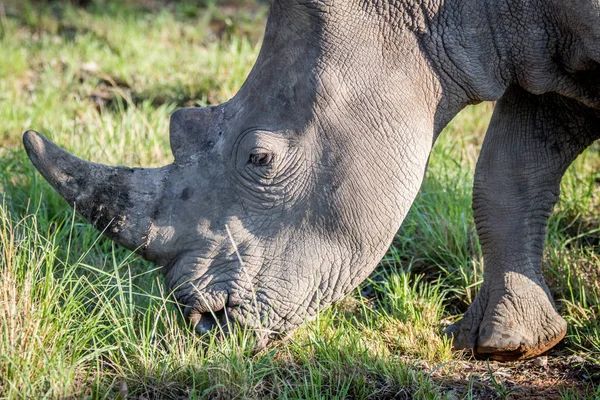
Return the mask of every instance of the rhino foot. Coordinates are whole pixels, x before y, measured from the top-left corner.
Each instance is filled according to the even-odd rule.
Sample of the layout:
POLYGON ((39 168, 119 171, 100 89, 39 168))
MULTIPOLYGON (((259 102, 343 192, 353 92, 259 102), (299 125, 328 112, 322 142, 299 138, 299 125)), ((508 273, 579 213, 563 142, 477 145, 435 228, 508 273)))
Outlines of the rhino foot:
POLYGON ((567 327, 566 321, 557 313, 552 300, 544 286, 521 276, 506 279, 500 287, 493 288, 485 284, 477 297, 462 319, 446 329, 445 334, 452 337, 454 349, 470 349, 477 358, 489 358, 500 361, 519 360, 536 357, 552 348, 565 336, 567 327))

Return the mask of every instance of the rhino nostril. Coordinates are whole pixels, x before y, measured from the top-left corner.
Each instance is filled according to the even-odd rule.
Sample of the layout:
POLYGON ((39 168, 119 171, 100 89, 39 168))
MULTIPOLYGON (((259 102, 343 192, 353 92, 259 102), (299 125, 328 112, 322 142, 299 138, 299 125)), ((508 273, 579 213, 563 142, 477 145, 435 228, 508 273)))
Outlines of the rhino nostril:
POLYGON ((195 328, 197 333, 204 334, 216 328, 221 327, 221 329, 225 329, 227 321, 224 308, 220 310, 202 313, 199 318, 198 322, 195 328))

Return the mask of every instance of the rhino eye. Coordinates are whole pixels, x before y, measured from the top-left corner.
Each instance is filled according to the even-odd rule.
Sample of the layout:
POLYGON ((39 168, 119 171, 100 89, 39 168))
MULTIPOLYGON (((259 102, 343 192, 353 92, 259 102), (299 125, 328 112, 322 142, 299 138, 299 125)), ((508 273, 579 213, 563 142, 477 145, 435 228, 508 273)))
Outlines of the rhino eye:
POLYGON ((273 161, 273 154, 269 153, 254 153, 256 154, 251 154, 248 162, 253 165, 263 167, 261 166, 266 166, 270 165, 273 161))

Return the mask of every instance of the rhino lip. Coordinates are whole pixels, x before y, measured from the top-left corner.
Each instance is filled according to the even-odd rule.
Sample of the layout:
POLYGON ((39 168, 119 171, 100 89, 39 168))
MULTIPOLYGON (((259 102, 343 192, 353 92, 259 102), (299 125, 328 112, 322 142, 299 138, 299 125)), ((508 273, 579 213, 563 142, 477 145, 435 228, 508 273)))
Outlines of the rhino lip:
POLYGON ((216 311, 212 311, 200 314, 194 328, 195 328, 196 332, 202 335, 212 331, 215 329, 220 329, 225 335, 229 330, 230 320, 227 313, 226 308, 216 311))
POLYGON ((198 334, 202 335, 217 329, 225 336, 231 329, 231 325, 234 321, 233 314, 236 314, 234 310, 240 306, 231 301, 231 297, 228 293, 221 304, 211 308, 209 307, 193 310, 189 317, 194 328, 198 334))

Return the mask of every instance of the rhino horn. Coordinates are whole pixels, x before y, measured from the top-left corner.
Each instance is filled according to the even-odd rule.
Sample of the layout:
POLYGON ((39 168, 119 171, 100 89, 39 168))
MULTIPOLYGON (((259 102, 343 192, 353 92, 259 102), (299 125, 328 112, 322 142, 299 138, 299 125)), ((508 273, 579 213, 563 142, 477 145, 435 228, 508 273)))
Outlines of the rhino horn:
POLYGON ((27 131, 22 138, 28 155, 34 165, 44 177, 77 212, 83 216, 102 233, 125 247, 145 255, 149 232, 151 228, 154 211, 162 196, 165 172, 165 168, 153 169, 114 167, 88 162, 78 158, 65 151, 37 132, 27 131))

